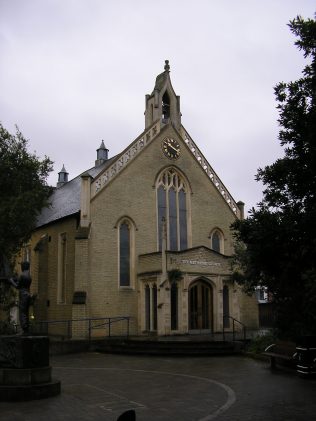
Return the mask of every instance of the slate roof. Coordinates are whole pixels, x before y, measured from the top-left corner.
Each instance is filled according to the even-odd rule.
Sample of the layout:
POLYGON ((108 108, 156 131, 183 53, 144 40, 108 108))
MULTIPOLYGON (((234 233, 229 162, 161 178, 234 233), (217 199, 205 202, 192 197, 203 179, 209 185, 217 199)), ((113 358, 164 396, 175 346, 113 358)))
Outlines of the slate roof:
POLYGON ((49 207, 43 208, 41 213, 38 217, 36 225, 37 228, 74 214, 78 213, 80 210, 81 177, 82 174, 89 173, 93 179, 112 163, 116 156, 115 156, 98 166, 85 171, 59 188, 56 188, 49 199, 50 205, 49 207))

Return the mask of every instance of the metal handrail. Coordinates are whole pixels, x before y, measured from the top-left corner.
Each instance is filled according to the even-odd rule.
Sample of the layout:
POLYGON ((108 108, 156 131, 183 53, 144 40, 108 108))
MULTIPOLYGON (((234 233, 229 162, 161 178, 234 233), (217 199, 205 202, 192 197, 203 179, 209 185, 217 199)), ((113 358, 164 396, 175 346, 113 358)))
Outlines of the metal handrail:
POLYGON ((83 318, 70 319, 48 320, 41 320, 32 322, 33 325, 39 325, 42 331, 42 326, 46 326, 46 330, 48 333, 48 326, 50 325, 67 324, 67 338, 69 339, 71 338, 72 324, 75 322, 88 322, 87 334, 89 341, 91 341, 92 333, 92 329, 99 329, 108 327, 108 337, 111 337, 111 326, 117 322, 126 321, 126 337, 129 337, 130 323, 131 316, 117 316, 113 317, 105 317, 83 318), (102 322, 95 325, 93 325, 93 322, 98 322, 96 321, 102 322))
POLYGON ((223 340, 225 341, 225 331, 224 322, 227 318, 228 319, 233 321, 233 331, 232 329, 233 337, 233 341, 235 341, 236 336, 235 323, 239 324, 242 327, 243 337, 244 342, 246 339, 246 326, 242 322, 231 316, 223 316, 223 328, 222 332, 223 336, 223 340))
POLYGON ((89 321, 88 330, 88 334, 89 342, 91 339, 91 333, 93 329, 99 329, 108 326, 108 337, 111 337, 111 325, 120 321, 122 321, 126 320, 127 322, 126 336, 129 337, 129 322, 131 317, 129 316, 116 316, 118 317, 100 318, 92 318, 88 319, 89 321), (92 326, 90 322, 94 320, 106 320, 105 322, 94 326, 92 326))

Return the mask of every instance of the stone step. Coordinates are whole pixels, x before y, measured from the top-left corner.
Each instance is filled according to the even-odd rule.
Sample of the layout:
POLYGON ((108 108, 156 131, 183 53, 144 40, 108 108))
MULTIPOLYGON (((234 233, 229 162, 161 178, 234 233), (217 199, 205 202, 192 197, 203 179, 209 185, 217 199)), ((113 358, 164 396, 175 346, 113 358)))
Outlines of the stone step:
POLYGON ((197 355, 230 355, 243 352, 243 344, 240 342, 224 342, 176 341, 131 340, 126 339, 124 340, 118 340, 112 339, 110 340, 99 341, 96 347, 96 351, 107 353, 154 355, 186 355, 190 356, 197 355))

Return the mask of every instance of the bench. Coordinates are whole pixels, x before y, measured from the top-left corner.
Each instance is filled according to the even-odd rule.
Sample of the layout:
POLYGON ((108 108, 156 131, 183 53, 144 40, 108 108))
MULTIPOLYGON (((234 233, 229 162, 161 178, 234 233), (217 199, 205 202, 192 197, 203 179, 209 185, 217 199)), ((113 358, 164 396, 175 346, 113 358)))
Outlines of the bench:
POLYGON ((280 341, 275 343, 268 346, 264 351, 263 355, 270 357, 270 365, 271 369, 275 369, 277 364, 288 367, 295 368, 296 366, 296 344, 292 342, 280 341))

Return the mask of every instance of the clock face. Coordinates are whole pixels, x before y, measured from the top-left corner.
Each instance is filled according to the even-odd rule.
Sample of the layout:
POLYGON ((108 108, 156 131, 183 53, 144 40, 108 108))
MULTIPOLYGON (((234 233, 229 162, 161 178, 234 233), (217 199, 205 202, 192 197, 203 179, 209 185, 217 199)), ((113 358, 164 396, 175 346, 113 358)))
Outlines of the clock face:
POLYGON ((167 138, 163 140, 162 144, 162 148, 164 153, 168 158, 173 159, 178 159, 180 155, 180 147, 179 143, 175 140, 171 138, 167 138))

